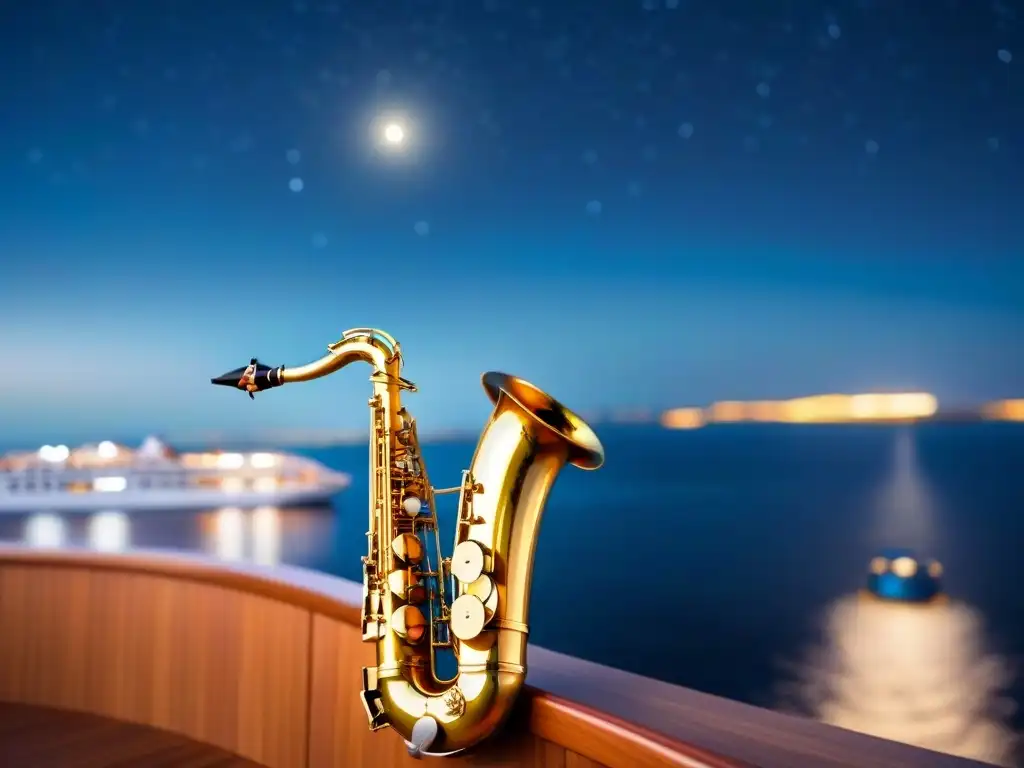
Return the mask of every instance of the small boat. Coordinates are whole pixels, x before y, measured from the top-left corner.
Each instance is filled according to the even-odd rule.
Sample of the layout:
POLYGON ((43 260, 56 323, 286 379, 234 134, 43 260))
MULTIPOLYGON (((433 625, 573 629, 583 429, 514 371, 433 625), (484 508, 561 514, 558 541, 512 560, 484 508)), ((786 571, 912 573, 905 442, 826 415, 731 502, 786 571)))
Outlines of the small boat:
POLYGON ((943 572, 942 566, 937 560, 919 557, 912 549, 889 548, 879 552, 870 562, 866 588, 866 595, 881 600, 908 603, 927 603, 944 598, 941 579, 943 572))
POLYGON ((83 446, 72 450, 63 445, 45 446, 34 452, 14 452, 0 456, 0 512, 59 511, 86 511, 115 508, 122 511, 184 509, 201 509, 226 506, 245 507, 264 505, 280 506, 322 504, 349 486, 351 476, 330 469, 309 458, 282 452, 177 452, 157 438, 148 436, 137 450, 108 441, 83 446))

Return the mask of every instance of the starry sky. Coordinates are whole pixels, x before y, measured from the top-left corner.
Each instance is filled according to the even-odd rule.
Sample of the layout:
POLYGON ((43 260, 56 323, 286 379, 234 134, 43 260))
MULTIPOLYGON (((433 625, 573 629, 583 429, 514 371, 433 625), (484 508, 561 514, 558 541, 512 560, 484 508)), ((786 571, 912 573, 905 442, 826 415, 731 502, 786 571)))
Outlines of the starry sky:
POLYGON ((208 380, 256 355, 267 364, 307 363, 350 326, 381 326, 403 341, 407 375, 422 388, 409 405, 426 427, 477 427, 490 408, 477 384, 480 371, 499 368, 527 377, 581 411, 702 404, 714 399, 785 397, 824 391, 928 389, 950 404, 1024 394, 1024 4, 1007 0, 779 2, 671 0, 536 3, 493 0, 128 2, 42 0, 6 6, 0 29, 0 354, 0 423, 7 438, 57 440, 211 429, 358 427, 365 425, 366 369, 262 396, 257 406, 208 380), (408 129, 403 152, 380 151, 380 125, 395 119, 408 129))

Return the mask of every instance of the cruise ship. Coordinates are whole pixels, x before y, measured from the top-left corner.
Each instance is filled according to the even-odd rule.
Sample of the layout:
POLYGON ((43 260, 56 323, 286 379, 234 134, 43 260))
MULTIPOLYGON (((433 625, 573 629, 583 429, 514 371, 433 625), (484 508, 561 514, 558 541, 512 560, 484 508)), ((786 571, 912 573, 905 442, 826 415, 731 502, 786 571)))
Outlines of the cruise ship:
POLYGON ((10 453, 0 457, 0 512, 121 510, 200 509, 229 506, 237 507, 306 505, 324 503, 350 485, 350 476, 332 470, 311 459, 292 454, 273 452, 177 452, 155 437, 149 437, 136 449, 106 441, 71 450, 66 446, 44 446, 37 451, 10 453))

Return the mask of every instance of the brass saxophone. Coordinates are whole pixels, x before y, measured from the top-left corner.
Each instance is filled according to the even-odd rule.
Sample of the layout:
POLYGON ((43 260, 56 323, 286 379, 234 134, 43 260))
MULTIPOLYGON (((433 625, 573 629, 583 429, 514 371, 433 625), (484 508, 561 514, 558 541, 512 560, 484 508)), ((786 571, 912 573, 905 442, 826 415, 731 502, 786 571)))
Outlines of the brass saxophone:
POLYGON ((535 386, 514 376, 490 371, 482 376, 482 385, 495 407, 482 432, 470 466, 458 487, 441 489, 431 486, 422 457, 415 421, 401 404, 402 392, 416 392, 415 384, 402 377, 401 345, 383 330, 359 328, 346 331, 321 359, 297 368, 269 367, 252 358, 250 364, 211 381, 253 393, 285 384, 318 379, 359 360, 372 367, 368 554, 363 560, 362 640, 377 644, 377 667, 362 668, 362 699, 372 731, 390 726, 403 737, 412 756, 455 754, 475 745, 501 727, 525 681, 529 601, 535 546, 546 498, 565 463, 593 471, 604 463, 604 448, 591 428, 582 419, 535 386), (449 493, 459 494, 453 557, 441 558, 435 497, 449 493), (458 673, 448 681, 437 676, 437 653, 450 648, 458 662, 458 673))

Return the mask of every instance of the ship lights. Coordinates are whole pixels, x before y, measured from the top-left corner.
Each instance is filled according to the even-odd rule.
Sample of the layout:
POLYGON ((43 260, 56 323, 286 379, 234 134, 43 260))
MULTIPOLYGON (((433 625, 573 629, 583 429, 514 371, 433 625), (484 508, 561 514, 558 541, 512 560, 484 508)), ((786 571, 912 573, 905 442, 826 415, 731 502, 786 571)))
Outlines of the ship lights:
POLYGON ((217 456, 217 466, 222 469, 236 469, 241 468, 244 464, 244 456, 239 453, 222 453, 217 456))
POLYGON ((41 460, 49 462, 58 463, 66 461, 70 455, 70 449, 65 445, 59 445, 55 446, 45 445, 38 450, 38 455, 41 460))
POLYGON ((112 441, 102 441, 97 445, 96 452, 101 459, 114 459, 118 454, 118 447, 112 441))
POLYGON ((274 454, 268 453, 253 453, 250 457, 250 463, 252 467, 262 469, 274 467, 277 463, 277 458, 274 454))
POLYGON ((111 476, 109 477, 96 477, 93 481, 93 489, 98 492, 119 492, 124 491, 127 487, 127 479, 124 477, 111 476))

